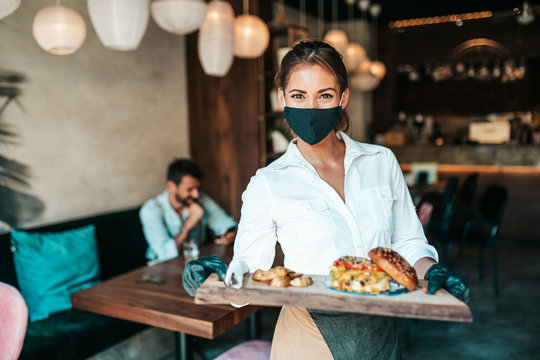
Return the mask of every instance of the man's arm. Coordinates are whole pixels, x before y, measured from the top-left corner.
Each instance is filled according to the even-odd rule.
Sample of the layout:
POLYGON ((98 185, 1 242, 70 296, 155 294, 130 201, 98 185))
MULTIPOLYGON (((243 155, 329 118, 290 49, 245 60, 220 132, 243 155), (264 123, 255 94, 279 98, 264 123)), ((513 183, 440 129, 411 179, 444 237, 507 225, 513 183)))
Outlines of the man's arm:
MULTIPOLYGON (((165 226, 161 211, 157 204, 148 201, 140 210, 139 215, 144 235, 150 249, 151 256, 154 255, 156 259, 163 260, 173 258, 179 254, 174 240, 169 234, 165 226)), ((147 260, 155 260, 150 258, 147 260)))
POLYGON ((200 201, 201 205, 203 206, 207 216, 208 221, 208 225, 210 228, 217 236, 215 243, 220 244, 231 244, 234 240, 236 236, 236 230, 237 224, 235 220, 231 217, 215 202, 207 195, 202 195, 200 201))
POLYGON ((179 233, 174 237, 174 241, 177 247, 181 246, 182 243, 188 240, 190 232, 194 229, 197 224, 202 218, 204 216, 205 212, 204 208, 197 202, 194 202, 187 208, 189 216, 185 220, 179 233))

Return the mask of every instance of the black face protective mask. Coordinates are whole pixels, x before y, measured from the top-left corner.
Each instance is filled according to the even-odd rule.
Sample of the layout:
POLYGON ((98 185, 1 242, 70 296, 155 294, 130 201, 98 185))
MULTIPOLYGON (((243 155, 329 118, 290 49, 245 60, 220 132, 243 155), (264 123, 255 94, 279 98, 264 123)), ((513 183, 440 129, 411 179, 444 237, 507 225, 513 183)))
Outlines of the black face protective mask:
MULTIPOLYGON (((311 145, 315 145, 324 139, 334 128, 341 117, 343 112, 341 104, 343 93, 340 102, 338 106, 333 108, 325 108, 321 109, 311 108, 292 108, 285 106, 283 115, 290 127, 301 140, 311 145)), ((285 103, 285 97, 282 91, 284 103, 285 103)))

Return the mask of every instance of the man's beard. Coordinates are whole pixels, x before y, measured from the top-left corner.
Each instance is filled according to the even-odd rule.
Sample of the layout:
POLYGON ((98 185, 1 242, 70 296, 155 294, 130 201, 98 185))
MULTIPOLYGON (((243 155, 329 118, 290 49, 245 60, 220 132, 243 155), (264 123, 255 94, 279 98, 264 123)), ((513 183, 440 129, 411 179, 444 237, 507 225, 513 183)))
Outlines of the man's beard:
POLYGON ((195 199, 189 196, 185 198, 181 198, 178 194, 175 194, 175 196, 176 200, 180 203, 185 207, 189 207, 192 203, 196 201, 195 199))

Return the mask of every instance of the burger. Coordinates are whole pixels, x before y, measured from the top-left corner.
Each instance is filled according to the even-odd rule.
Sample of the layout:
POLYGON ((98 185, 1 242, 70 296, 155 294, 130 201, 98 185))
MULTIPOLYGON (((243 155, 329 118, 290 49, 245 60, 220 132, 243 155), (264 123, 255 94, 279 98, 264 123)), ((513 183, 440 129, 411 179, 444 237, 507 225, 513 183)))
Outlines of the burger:
POLYGON ((418 286, 418 281, 416 273, 413 267, 400 255, 392 249, 379 247, 371 250, 368 255, 371 259, 353 256, 344 256, 337 259, 331 267, 330 276, 330 286, 336 289, 354 292, 373 294, 380 294, 390 290, 390 279, 393 279, 410 291, 415 290, 418 286))
POLYGON ((336 260, 331 267, 330 276, 330 286, 336 289, 345 291, 375 294, 379 294, 390 289, 389 281, 390 277, 386 272, 369 259, 355 256, 343 256, 336 260))

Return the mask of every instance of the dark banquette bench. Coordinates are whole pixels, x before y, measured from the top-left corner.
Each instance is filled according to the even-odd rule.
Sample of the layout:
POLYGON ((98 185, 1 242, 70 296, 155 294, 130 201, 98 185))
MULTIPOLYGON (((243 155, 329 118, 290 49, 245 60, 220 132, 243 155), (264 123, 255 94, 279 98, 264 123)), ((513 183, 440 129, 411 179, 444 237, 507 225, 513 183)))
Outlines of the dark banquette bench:
MULTIPOLYGON (((49 318, 29 323, 20 359, 83 359, 95 354, 147 328, 143 325, 83 311, 76 309, 71 309, 51 315, 49 318)), ((24 230, 35 232, 57 232, 79 228, 91 224, 95 224, 100 267, 100 280, 102 281, 146 264, 145 255, 147 245, 143 235, 138 215, 139 208, 135 208, 82 218, 39 227, 30 228, 24 230)), ((11 250, 10 233, 0 234, 0 281, 19 288, 11 250)))

